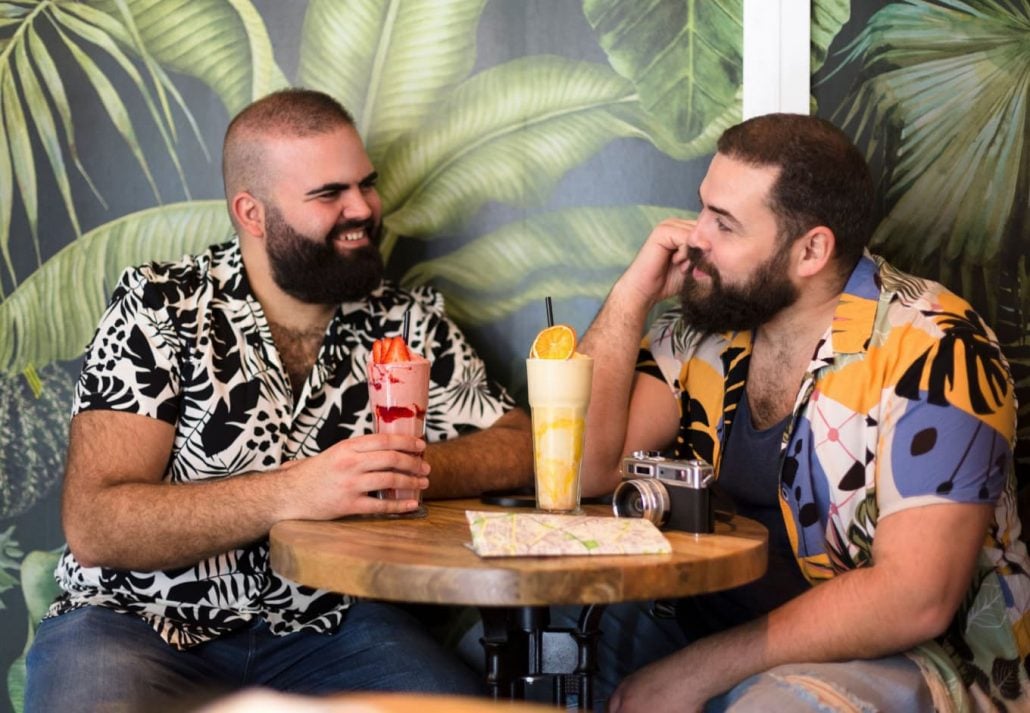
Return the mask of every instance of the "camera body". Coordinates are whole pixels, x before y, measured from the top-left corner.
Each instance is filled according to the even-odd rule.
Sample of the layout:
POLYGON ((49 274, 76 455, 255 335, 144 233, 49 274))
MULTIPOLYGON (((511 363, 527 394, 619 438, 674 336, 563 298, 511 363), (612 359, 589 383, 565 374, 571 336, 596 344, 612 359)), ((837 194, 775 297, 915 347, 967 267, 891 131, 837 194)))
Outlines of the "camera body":
POLYGON ((614 491, 612 506, 616 517, 638 517, 650 520, 661 529, 672 529, 695 533, 711 533, 714 528, 709 486, 714 480, 713 467, 702 460, 684 460, 666 459, 656 452, 636 451, 623 459, 621 466, 622 480, 614 491))

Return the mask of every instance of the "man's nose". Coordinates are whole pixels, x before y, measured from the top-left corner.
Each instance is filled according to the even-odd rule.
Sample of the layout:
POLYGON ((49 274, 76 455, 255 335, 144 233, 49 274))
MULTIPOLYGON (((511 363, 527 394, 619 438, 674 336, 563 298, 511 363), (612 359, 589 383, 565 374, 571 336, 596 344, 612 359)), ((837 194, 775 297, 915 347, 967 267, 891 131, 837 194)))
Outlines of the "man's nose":
POLYGON ((348 221, 357 220, 365 220, 372 216, 372 207, 367 197, 359 190, 351 190, 344 195, 344 199, 341 211, 343 219, 348 221))
POLYGON ((688 248, 695 248, 706 253, 710 250, 711 245, 710 232, 712 228, 711 221, 707 221, 699 219, 687 238, 686 243, 688 248))

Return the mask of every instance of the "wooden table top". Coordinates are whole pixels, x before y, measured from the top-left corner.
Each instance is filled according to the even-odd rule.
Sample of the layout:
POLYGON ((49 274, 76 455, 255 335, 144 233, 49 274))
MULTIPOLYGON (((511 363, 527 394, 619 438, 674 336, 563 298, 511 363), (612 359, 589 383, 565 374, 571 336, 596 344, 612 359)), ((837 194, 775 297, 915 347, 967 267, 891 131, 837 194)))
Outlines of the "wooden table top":
MULTIPOLYGON (((716 522, 715 533, 700 535, 672 531, 664 532, 674 549, 671 554, 647 555, 479 558, 467 545, 471 539, 464 510, 505 510, 471 499, 427 502, 428 516, 420 519, 347 519, 331 521, 286 521, 275 524, 270 533, 271 565, 277 573, 302 584, 358 596, 392 601, 479 606, 534 606, 556 604, 599 604, 684 596, 735 587, 760 578, 767 566, 767 530, 757 522, 738 516, 727 522, 716 522)), ((612 516, 610 506, 590 505, 583 508, 588 514, 612 516)))

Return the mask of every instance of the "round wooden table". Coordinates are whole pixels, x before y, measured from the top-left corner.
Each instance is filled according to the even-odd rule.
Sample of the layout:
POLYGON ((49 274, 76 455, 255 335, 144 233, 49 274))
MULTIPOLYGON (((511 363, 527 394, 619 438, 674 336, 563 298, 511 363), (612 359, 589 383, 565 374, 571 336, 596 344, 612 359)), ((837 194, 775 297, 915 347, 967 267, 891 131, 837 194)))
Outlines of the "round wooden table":
MULTIPOLYGON (((647 555, 480 558, 468 546, 471 539, 465 510, 505 510, 470 499, 427 502, 428 516, 416 519, 348 518, 332 521, 287 521, 276 524, 270 532, 271 566, 281 575, 306 585, 365 598, 403 602, 478 606, 483 616, 487 682, 494 697, 532 698, 568 704, 571 694, 585 707, 591 700, 591 676, 595 663, 597 624, 605 605, 619 602, 668 599, 731 588, 759 579, 767 567, 767 531, 759 523, 743 518, 717 519, 714 534, 664 532, 673 549, 672 554, 647 555), (577 630, 556 630, 549 627, 549 605, 584 605, 577 630), (570 671, 545 671, 544 663, 553 668, 558 661, 570 671)), ((612 516, 610 507, 591 505, 583 507, 591 515, 612 516)))
MULTIPOLYGON (((714 534, 697 535, 670 531, 664 533, 674 549, 669 555, 481 558, 469 549, 470 536, 465 510, 504 510, 475 500, 428 501, 428 517, 417 519, 345 519, 333 521, 284 521, 271 529, 271 563, 276 572, 302 584, 358 596, 395 601, 484 606, 525 606, 567 604, 594 604, 679 597, 730 588, 753 581, 764 573, 766 566, 767 531, 753 520, 736 517, 729 522, 717 521, 714 534)), ((611 515, 610 507, 593 505, 583 508, 588 514, 611 515)))

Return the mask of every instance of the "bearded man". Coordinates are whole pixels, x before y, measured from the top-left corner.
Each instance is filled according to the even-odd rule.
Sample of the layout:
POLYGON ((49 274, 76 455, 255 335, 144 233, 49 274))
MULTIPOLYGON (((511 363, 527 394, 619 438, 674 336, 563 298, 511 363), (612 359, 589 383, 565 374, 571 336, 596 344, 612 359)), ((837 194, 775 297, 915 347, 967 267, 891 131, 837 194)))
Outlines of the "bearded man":
POLYGON ((87 352, 76 392, 63 494, 63 524, 68 544, 56 574, 63 591, 38 629, 28 660, 27 710, 151 710, 250 685, 309 694, 358 689, 480 693, 480 679, 440 647, 402 608, 349 598, 284 580, 269 568, 267 535, 274 522, 286 519, 331 519, 354 514, 393 514, 414 510, 416 501, 379 499, 373 492, 392 488, 454 498, 529 483, 532 469, 528 418, 501 388, 487 381, 482 362, 444 312, 442 298, 430 289, 402 290, 382 280, 381 213, 375 173, 349 113, 334 100, 319 92, 285 89, 245 108, 228 126, 223 149, 223 176, 236 239, 179 261, 126 270, 87 352), (426 438, 374 434, 364 370, 375 338, 398 335, 405 314, 410 317, 409 346, 432 361, 426 438))
POLYGON ((750 585, 676 603, 680 640, 653 635, 631 652, 628 640, 660 622, 613 606, 602 621, 609 661, 602 655, 602 677, 617 686, 608 708, 614 713, 714 710, 757 711, 1026 709, 1030 702, 1030 566, 1015 510, 1013 456, 1015 413, 1013 380, 994 335, 966 302, 938 284, 901 273, 865 250, 871 235, 874 189, 864 157, 839 129, 816 117, 776 114, 751 119, 724 132, 700 189, 697 221, 671 219, 657 226, 614 288, 580 346, 595 362, 585 450, 583 494, 610 493, 620 479, 620 459, 635 450, 664 451, 670 458, 707 460, 716 470, 718 486, 740 514, 759 520, 769 529, 769 566, 765 577, 750 585), (659 301, 678 294, 682 305, 656 320, 639 346, 647 314, 659 301), (649 664, 618 682, 632 658, 649 664), (634 623, 624 637, 618 625, 629 617, 634 623))

